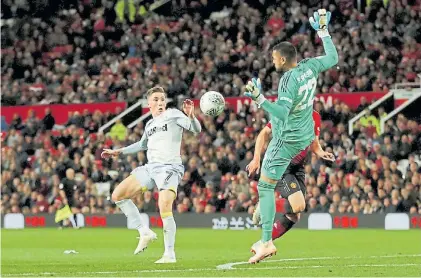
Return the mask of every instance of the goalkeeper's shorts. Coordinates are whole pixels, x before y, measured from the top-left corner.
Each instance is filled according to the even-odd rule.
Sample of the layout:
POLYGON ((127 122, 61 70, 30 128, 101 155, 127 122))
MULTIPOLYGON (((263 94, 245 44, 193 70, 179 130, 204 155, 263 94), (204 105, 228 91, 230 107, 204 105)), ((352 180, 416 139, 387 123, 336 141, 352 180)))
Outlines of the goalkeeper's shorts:
MULTIPOLYGON (((295 144, 288 143, 280 139, 272 138, 269 144, 268 148, 266 152, 263 160, 261 174, 266 177, 277 181, 281 179, 290 163, 293 158, 301 152, 304 148, 300 148, 295 144)), ((275 189, 276 184, 274 184, 275 189)))

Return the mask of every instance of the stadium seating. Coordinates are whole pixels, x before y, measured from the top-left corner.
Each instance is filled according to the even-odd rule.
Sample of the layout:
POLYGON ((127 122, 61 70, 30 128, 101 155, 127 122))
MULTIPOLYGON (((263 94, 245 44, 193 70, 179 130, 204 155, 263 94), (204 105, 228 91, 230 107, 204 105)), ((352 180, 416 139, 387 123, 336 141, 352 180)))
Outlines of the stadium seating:
MULTIPOLYGON (((62 103, 87 103, 117 101, 136 102, 151 85, 162 84, 172 97, 181 95, 197 98, 210 87, 232 97, 241 95, 244 82, 253 75, 259 75, 264 81, 265 90, 274 93, 280 75, 273 72, 268 48, 277 41, 288 39, 297 45, 301 58, 319 55, 322 51, 320 42, 309 29, 306 17, 314 8, 295 1, 281 1, 275 6, 260 5, 252 6, 246 3, 260 1, 234 1, 221 12, 210 14, 201 2, 187 1, 187 6, 172 6, 181 14, 177 18, 156 14, 140 14, 134 19, 123 17, 104 1, 83 1, 80 6, 71 1, 50 11, 51 17, 35 15, 22 4, 23 0, 11 5, 12 1, 1 3, 5 21, 2 32, 2 105, 28 105, 62 103), (192 13, 192 6, 202 13, 192 13)), ((59 185, 67 168, 75 169, 78 188, 75 198, 76 207, 83 213, 114 213, 118 211, 110 200, 108 186, 111 190, 134 168, 147 161, 143 153, 110 161, 101 160, 100 153, 104 147, 127 145, 140 139, 144 128, 140 123, 121 141, 106 134, 97 133, 98 127, 111 116, 87 115, 87 121, 79 124, 70 119, 64 130, 51 130, 41 118, 9 123, 9 130, 1 133, 2 147, 1 213, 16 212, 30 213, 53 212, 60 206, 59 185)), ((389 126, 390 132, 381 136, 366 128, 356 128, 352 135, 347 134, 345 127, 352 114, 346 106, 325 107, 320 103, 316 106, 323 118, 321 146, 335 153, 337 161, 331 165, 313 158, 307 166, 307 210, 311 212, 363 213, 396 212, 421 213, 421 172, 417 155, 421 151, 415 142, 421 137, 419 125, 400 116, 396 124, 389 126)), ((329 8, 333 13, 332 34, 341 58, 338 67, 324 74, 319 80, 318 93, 329 93, 388 90, 395 82, 415 81, 421 69, 421 36, 420 1, 385 1, 374 2, 361 13, 352 7, 331 4, 329 8), (348 25, 347 31, 340 30, 335 24, 348 25)), ((181 184, 175 209, 180 213, 239 212, 251 212, 257 200, 257 182, 248 179, 244 169, 250 159, 257 133, 267 121, 262 111, 254 112, 245 105, 240 113, 227 110, 215 120, 197 112, 205 130, 196 138, 186 134, 181 154, 187 170, 181 184)), ((137 205, 145 212, 157 211, 157 191, 135 198, 137 205)), ((282 210, 282 199, 277 198, 277 209, 282 210)))
MULTIPOLYGON (((22 0, 8 8, 10 1, 6 1, 2 34, 2 105, 14 105, 48 103, 84 103, 116 100, 134 102, 145 92, 148 86, 158 83, 168 88, 170 96, 185 94, 191 97, 197 97, 210 88, 231 96, 240 95, 245 81, 253 75, 259 75, 264 82, 266 92, 275 89, 279 76, 272 73, 271 58, 266 52, 274 42, 288 39, 298 47, 300 59, 321 54, 323 48, 306 20, 315 7, 307 6, 305 1, 280 1, 273 7, 270 1, 260 6, 253 1, 230 1, 222 12, 208 14, 213 10, 214 4, 206 6, 194 1, 183 1, 187 6, 173 6, 172 11, 182 13, 178 18, 157 14, 139 14, 134 20, 123 16, 123 22, 110 5, 111 1, 83 1, 81 5, 74 5, 75 0, 56 5, 66 10, 49 10, 53 17, 33 18, 33 11, 24 5, 27 0, 22 0), (100 21, 103 28, 96 28, 100 21), (101 2, 108 3, 101 8, 101 2)), ((382 7, 384 1, 371 1, 371 6, 361 13, 351 6, 330 4, 333 15, 330 30, 339 52, 340 60, 337 67, 327 72, 320 78, 318 89, 323 92, 383 91, 396 82, 415 81, 417 72, 421 72, 421 42, 419 0, 390 1, 387 7, 382 7)))

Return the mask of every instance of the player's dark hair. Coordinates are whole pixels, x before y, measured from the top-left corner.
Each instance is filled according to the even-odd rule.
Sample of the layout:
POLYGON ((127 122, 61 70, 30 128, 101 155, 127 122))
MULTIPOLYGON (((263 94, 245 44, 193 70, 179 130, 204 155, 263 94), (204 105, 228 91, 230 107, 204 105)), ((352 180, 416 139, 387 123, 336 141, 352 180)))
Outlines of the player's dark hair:
POLYGON ((288 63, 296 60, 297 58, 297 51, 294 45, 289 42, 281 42, 273 47, 273 51, 275 51, 277 52, 286 59, 288 63))
POLYGON ((147 91, 146 96, 148 99, 152 94, 157 93, 161 93, 165 94, 166 97, 165 89, 164 91, 163 87, 157 86, 156 86, 152 88, 147 91))

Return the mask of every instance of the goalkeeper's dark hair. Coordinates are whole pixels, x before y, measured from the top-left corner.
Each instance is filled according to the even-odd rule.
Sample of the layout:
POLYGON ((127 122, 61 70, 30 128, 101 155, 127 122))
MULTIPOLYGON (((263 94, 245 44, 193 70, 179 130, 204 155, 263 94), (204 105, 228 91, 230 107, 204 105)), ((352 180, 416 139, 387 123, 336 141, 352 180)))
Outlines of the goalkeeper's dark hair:
POLYGON ((282 56, 289 62, 293 61, 297 59, 297 51, 294 45, 289 42, 281 42, 273 47, 273 51, 274 51, 278 52, 282 56))

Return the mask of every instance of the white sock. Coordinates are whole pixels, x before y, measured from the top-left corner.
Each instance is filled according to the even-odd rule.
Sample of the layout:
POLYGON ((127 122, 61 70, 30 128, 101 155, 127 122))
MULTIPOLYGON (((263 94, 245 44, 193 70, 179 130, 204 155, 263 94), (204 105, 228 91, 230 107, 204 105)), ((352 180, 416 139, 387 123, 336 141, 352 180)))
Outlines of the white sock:
POLYGON ((72 214, 68 219, 69 219, 71 223, 73 228, 77 227, 75 219, 74 220, 75 215, 72 214))
POLYGON ((173 257, 175 256, 174 246, 175 244, 176 228, 176 224, 173 215, 171 214, 172 215, 162 218, 163 222, 163 232, 164 236, 165 252, 164 254, 168 256, 173 257))
POLYGON ((116 204, 120 209, 126 216, 131 227, 135 227, 139 232, 141 236, 146 234, 149 230, 142 226, 141 217, 139 210, 136 205, 135 205, 131 199, 125 199, 120 201, 115 202, 116 204))

